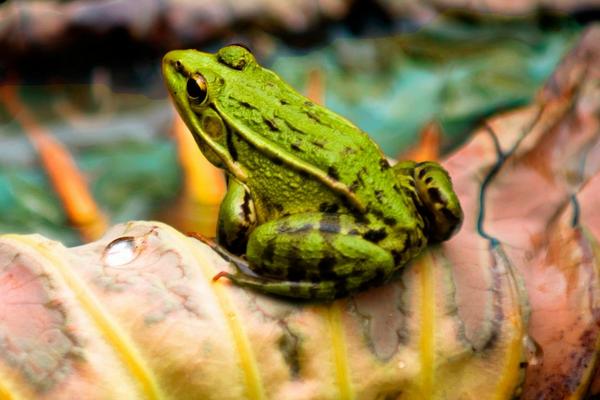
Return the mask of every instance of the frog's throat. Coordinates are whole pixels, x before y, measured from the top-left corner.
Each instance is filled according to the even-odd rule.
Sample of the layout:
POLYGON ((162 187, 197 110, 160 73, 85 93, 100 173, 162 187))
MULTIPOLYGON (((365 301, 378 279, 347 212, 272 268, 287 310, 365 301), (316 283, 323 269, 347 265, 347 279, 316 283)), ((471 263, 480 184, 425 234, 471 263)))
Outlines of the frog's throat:
POLYGON ((202 129, 198 120, 193 112, 186 111, 187 119, 192 126, 190 127, 192 134, 200 136, 200 140, 204 141, 209 146, 211 150, 215 152, 225 165, 225 169, 235 176, 241 183, 247 182, 248 174, 242 168, 231 156, 231 155, 217 143, 202 129))
POLYGON ((286 165, 300 172, 303 172, 313 177, 332 190, 347 199, 352 206, 360 212, 366 212, 366 207, 355 195, 346 184, 329 176, 326 172, 317 167, 274 145, 261 137, 246 127, 237 125, 233 119, 229 118, 226 113, 219 109, 218 105, 214 105, 218 113, 226 122, 227 126, 236 126, 236 132, 245 140, 252 145, 259 151, 271 158, 285 160, 286 165))

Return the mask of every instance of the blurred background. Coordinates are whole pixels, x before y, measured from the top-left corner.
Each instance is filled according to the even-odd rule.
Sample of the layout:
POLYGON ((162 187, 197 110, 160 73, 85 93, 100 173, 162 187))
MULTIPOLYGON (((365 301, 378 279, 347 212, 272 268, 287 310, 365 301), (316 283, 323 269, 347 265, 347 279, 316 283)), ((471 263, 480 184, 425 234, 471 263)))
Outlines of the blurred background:
POLYGON ((177 117, 166 95, 160 74, 160 57, 171 48, 194 48, 211 52, 228 43, 242 43, 251 49, 262 64, 274 70, 298 90, 352 120, 373 137, 390 157, 439 158, 461 145, 484 117, 529 103, 585 27, 600 17, 599 0, 470 0, 286 0, 98 0, 48 1, 0 0, 0 233, 39 233, 71 245, 93 240, 114 223, 135 219, 159 219, 184 230, 214 235, 216 211, 225 189, 222 173, 208 165, 177 117))

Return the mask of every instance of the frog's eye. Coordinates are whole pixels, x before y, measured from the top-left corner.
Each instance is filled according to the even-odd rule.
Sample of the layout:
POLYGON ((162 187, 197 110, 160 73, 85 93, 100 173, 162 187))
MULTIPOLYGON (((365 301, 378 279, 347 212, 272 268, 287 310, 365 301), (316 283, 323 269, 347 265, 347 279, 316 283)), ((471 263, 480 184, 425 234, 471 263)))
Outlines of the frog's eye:
POLYGON ((192 101, 197 104, 202 104, 207 97, 207 85, 206 81, 203 76, 199 75, 191 77, 187 80, 186 89, 188 97, 192 101))

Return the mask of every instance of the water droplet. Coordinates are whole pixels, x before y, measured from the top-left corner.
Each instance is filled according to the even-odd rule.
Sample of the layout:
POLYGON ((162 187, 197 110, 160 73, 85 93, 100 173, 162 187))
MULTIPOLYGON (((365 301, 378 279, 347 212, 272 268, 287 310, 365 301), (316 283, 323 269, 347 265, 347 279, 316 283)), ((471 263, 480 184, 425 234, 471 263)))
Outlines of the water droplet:
POLYGON ((543 362, 543 350, 539 344, 529 335, 525 335, 523 338, 523 345, 526 359, 529 366, 534 366, 538 365, 543 362))
POLYGON ((400 369, 402 369, 406 368, 406 363, 404 361, 400 360, 397 365, 398 365, 399 370, 400 369))
POLYGON ((106 246, 103 256, 104 263, 108 266, 113 267, 121 266, 129 263, 135 259, 138 254, 136 241, 134 237, 129 236, 127 237, 121 237, 114 240, 106 246))

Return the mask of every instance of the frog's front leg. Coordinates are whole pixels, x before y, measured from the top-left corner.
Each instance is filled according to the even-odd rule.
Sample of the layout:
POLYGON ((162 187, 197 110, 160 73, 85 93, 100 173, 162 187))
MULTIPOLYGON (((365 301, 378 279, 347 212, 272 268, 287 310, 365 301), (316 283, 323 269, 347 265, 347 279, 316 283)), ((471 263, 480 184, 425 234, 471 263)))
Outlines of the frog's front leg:
POLYGON ((460 227, 463 217, 463 213, 458 199, 453 189, 450 177, 446 171, 439 163, 430 161, 416 163, 412 161, 402 161, 393 166, 393 171, 403 187, 410 188, 415 204, 426 221, 426 234, 431 241, 443 241, 451 237, 460 227))
POLYGON ((248 273, 238 266, 238 274, 222 274, 230 278, 234 283, 260 291, 290 297, 314 299, 332 299, 386 280, 395 270, 394 259, 390 252, 363 237, 370 231, 366 226, 357 224, 351 215, 315 213, 297 214, 272 221, 259 226, 251 233, 248 243, 246 255, 252 273, 248 273))
POLYGON ((256 225, 256 216, 254 203, 249 192, 238 182, 234 179, 229 179, 228 184, 228 190, 221 204, 218 219, 217 239, 218 243, 234 254, 241 254, 245 252, 249 234, 256 225))

